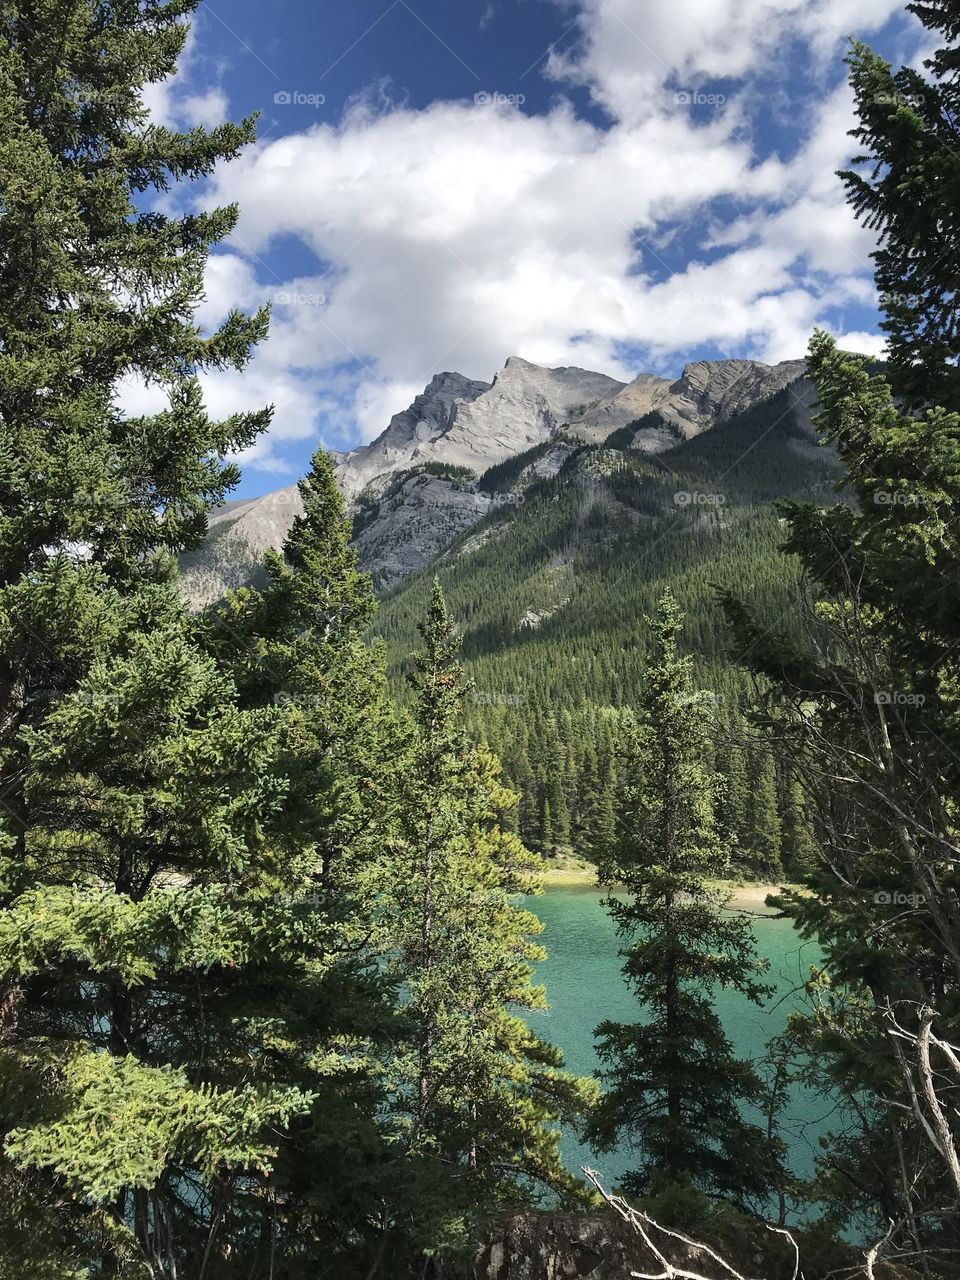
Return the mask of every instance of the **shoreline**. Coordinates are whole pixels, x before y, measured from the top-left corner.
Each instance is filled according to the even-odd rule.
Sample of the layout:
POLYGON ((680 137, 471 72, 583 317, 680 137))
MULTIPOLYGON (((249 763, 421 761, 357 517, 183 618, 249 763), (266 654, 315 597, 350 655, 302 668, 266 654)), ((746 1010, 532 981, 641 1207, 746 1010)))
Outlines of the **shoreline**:
MULTIPOLYGON (((563 888, 595 889, 599 895, 606 888, 597 880, 596 869, 587 863, 543 869, 541 876, 544 890, 563 888)), ((765 909, 767 895, 775 894, 786 888, 800 888, 790 883, 766 883, 732 880, 713 882, 733 893, 731 905, 765 909)))

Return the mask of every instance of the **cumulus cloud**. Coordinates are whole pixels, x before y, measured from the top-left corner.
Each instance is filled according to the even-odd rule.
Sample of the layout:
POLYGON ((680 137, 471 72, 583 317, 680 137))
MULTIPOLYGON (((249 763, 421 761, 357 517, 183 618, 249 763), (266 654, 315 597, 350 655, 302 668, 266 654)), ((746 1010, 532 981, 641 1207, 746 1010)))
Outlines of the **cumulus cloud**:
MULTIPOLYGON (((322 124, 260 145, 220 171, 207 197, 210 202, 239 201, 242 216, 229 252, 211 259, 203 321, 212 325, 231 306, 274 300, 273 332, 243 377, 248 405, 252 385, 277 403, 276 426, 251 460, 275 466, 282 441, 307 437, 369 439, 440 370, 488 379, 510 353, 547 364, 576 364, 627 379, 639 371, 623 353, 640 350, 658 367, 697 345, 774 360, 802 355, 812 328, 845 302, 870 303, 870 238, 851 216, 833 171, 848 157, 852 106, 845 86, 811 95, 794 156, 755 155, 749 124, 749 94, 732 81, 752 76, 783 40, 806 41, 814 68, 851 28, 867 33, 900 6, 893 0, 581 0, 581 40, 572 53, 550 59, 549 72, 559 83, 586 85, 612 116, 607 126, 585 120, 562 95, 546 114, 530 115, 502 103, 436 102, 422 110, 356 102, 337 125, 322 124), (268 266, 271 247, 281 236, 294 236, 314 252, 318 265, 311 277, 279 281, 268 266), (677 98, 678 86, 708 88, 711 78, 723 78, 726 100, 704 115, 677 98), (667 266, 673 244, 684 244, 681 266, 667 266), (717 201, 735 210, 718 218, 717 201)), ((211 385, 221 404, 231 404, 229 374, 211 385)), ((873 352, 880 340, 856 333, 847 336, 873 352)))
POLYGON ((221 84, 222 68, 203 55, 195 26, 191 27, 175 76, 170 79, 145 86, 142 97, 155 123, 177 130, 185 130, 200 126, 210 128, 225 121, 229 114, 229 102, 221 84))
POLYGON ((639 118, 662 103, 671 86, 704 88, 710 80, 742 79, 784 53, 791 39, 803 39, 819 61, 835 55, 838 42, 853 32, 866 34, 880 27, 903 6, 900 0, 653 0, 582 0, 579 28, 584 35, 572 52, 552 53, 547 72, 557 78, 586 85, 616 120, 626 121, 639 118))

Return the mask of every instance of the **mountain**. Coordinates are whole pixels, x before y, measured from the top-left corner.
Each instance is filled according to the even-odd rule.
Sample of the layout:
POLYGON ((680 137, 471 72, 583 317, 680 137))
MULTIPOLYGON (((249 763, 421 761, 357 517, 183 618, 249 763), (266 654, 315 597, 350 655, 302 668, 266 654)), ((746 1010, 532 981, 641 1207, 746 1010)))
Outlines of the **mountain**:
MULTIPOLYGON (((841 468, 833 452, 818 445, 811 415, 816 396, 799 360, 773 365, 731 360, 688 364, 676 380, 643 374, 627 383, 581 369, 546 369, 512 357, 491 384, 442 373, 370 444, 338 458, 338 474, 354 515, 354 543, 382 598, 375 626, 387 646, 395 691, 400 698, 435 573, 463 632, 464 663, 475 687, 466 711, 470 731, 501 757, 507 782, 522 797, 516 820, 525 842, 546 854, 570 848, 596 854, 609 813, 614 761, 642 685, 648 617, 668 585, 688 617, 686 638, 716 707, 717 768, 726 775, 729 802, 724 820, 735 834, 743 871, 767 877, 799 863, 788 833, 803 829, 789 806, 796 790, 744 719, 747 680, 731 662, 717 590, 748 591, 757 616, 770 631, 792 627, 795 574, 778 549, 784 535, 775 502, 786 497, 833 503, 841 468), (747 779, 762 777, 772 813, 757 813, 747 779), (771 851, 770 830, 783 832, 781 849, 771 851)), ((227 503, 212 516, 206 545, 183 562, 185 591, 196 606, 218 599, 226 588, 257 579, 264 549, 279 546, 301 504, 295 485, 253 500, 227 503)))
MULTIPOLYGON (((680 438, 690 438, 721 420, 734 416, 769 398, 803 376, 804 361, 785 361, 772 367, 750 359, 693 362, 685 367, 679 379, 673 382, 648 374, 642 374, 597 404, 586 406, 572 417, 570 425, 586 438, 602 440, 613 430, 626 425, 656 409, 680 438)), ((652 433, 637 445, 653 453, 676 442, 667 435, 652 433)))
MULTIPOLYGON (((632 446, 647 453, 660 453, 773 396, 802 377, 803 362, 791 361, 772 366, 744 360, 705 361, 687 365, 677 381, 643 373, 627 384, 604 374, 574 367, 546 368, 512 356, 489 384, 450 371, 436 375, 409 408, 395 415, 375 441, 338 457, 338 479, 356 514, 356 539, 362 563, 382 593, 433 560, 488 513, 491 503, 505 500, 487 495, 481 479, 491 469, 539 449, 531 464, 540 479, 551 466, 563 464, 562 451, 548 449, 561 438, 595 445, 634 422, 643 422, 632 446)), ((183 592, 197 609, 218 600, 226 590, 256 579, 264 549, 279 546, 301 506, 295 485, 252 500, 228 503, 212 514, 206 546, 183 559, 183 592)))
POLYGON ((463 628, 464 663, 474 686, 466 717, 472 736, 489 744, 502 761, 507 782, 521 797, 517 826, 526 843, 546 854, 570 848, 588 856, 597 852, 609 817, 617 748, 629 726, 643 684, 650 617, 667 586, 687 615, 685 638, 714 711, 717 767, 726 779, 725 824, 735 837, 736 861, 745 873, 770 877, 799 866, 803 851, 792 839, 803 828, 791 806, 795 788, 765 742, 752 732, 744 713, 752 692, 748 679, 731 660, 730 639, 717 593, 727 590, 747 599, 764 631, 791 633, 799 622, 797 569, 779 552, 785 534, 776 502, 784 498, 833 504, 842 468, 832 449, 818 445, 811 421, 812 387, 800 378, 749 408, 653 454, 645 447, 654 433, 667 440, 676 427, 657 408, 597 445, 560 431, 552 440, 489 470, 476 487, 492 500, 485 513, 429 565, 402 579, 381 601, 375 627, 386 643, 395 689, 402 698, 410 653, 418 648, 417 624, 428 607, 432 576, 438 574, 453 615, 463 628), (749 786, 763 777, 771 813, 763 810, 749 786))

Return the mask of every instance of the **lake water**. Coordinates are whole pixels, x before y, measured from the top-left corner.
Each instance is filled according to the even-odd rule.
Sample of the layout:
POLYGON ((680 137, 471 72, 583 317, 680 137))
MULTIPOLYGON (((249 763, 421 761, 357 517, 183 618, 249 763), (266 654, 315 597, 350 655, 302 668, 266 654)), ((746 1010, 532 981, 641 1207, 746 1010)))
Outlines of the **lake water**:
MULTIPOLYGON (((538 967, 537 980, 545 985, 551 1008, 529 1015, 537 1034, 564 1050, 568 1070, 589 1076, 598 1065, 592 1032, 603 1019, 627 1022, 640 1021, 640 1008, 621 974, 620 941, 596 887, 552 888, 525 903, 546 925, 541 941, 548 951, 548 959, 538 967)), ((776 987, 776 994, 760 1009, 735 992, 717 991, 715 1004, 738 1056, 760 1059, 767 1041, 784 1027, 789 1013, 800 1006, 799 988, 818 959, 817 947, 798 938, 790 922, 763 913, 764 907, 750 903, 758 949, 771 965, 765 980, 776 987)), ((784 1116, 782 1136, 790 1145, 789 1165, 794 1173, 805 1177, 812 1173, 819 1137, 830 1129, 832 1108, 828 1097, 797 1089, 784 1116)), ((600 1170, 609 1187, 633 1165, 628 1149, 598 1158, 577 1142, 575 1135, 565 1135, 562 1149, 567 1166, 577 1172, 585 1162, 600 1170)))

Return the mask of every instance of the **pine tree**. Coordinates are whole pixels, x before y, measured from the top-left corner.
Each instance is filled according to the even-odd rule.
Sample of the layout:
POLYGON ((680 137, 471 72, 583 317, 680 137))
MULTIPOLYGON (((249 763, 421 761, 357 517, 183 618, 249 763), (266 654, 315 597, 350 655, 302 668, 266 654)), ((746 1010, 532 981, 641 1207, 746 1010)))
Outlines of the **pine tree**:
POLYGON ((252 121, 179 135, 151 123, 140 97, 143 87, 173 73, 193 0, 151 5, 70 2, 4 5, 0 65, 4 136, 0 143, 0 706, 0 893, 2 1195, 0 1245, 22 1275, 216 1275, 265 1266, 278 1223, 268 1184, 279 1133, 312 1109, 310 1085, 282 1063, 289 1013, 268 996, 264 975, 303 973, 305 997, 336 958, 329 920, 279 899, 277 889, 296 877, 300 815, 292 806, 297 727, 286 706, 240 706, 237 685, 200 643, 175 589, 175 555, 203 539, 208 507, 224 498, 239 474, 223 457, 248 445, 269 421, 269 409, 212 421, 204 408, 197 375, 208 368, 243 367, 268 318, 234 313, 208 337, 194 322, 208 253, 236 224, 235 208, 174 218, 142 207, 172 181, 203 178, 253 138, 252 121), (165 388, 169 407, 153 417, 124 417, 116 403, 116 381, 130 375, 165 388))
POLYGON ((789 876, 805 878, 814 870, 817 852, 809 817, 806 810, 806 800, 802 786, 797 778, 788 780, 783 825, 783 844, 784 864, 789 876))
POLYGON ((876 285, 883 298, 885 316, 880 325, 888 334, 888 374, 895 391, 914 409, 934 403, 954 412, 960 410, 960 374, 956 365, 960 349, 953 284, 960 265, 960 252, 955 244, 956 208, 955 194, 960 177, 960 87, 957 80, 957 42, 960 26, 955 0, 919 0, 906 6, 943 44, 924 64, 930 75, 908 66, 894 73, 889 63, 863 43, 855 42, 850 58, 850 79, 856 100, 858 122, 853 134, 863 149, 854 168, 843 172, 850 202, 864 224, 878 232, 882 246, 874 253, 876 285))
POLYGON ((766 877, 778 878, 782 873, 781 849, 783 836, 781 819, 778 810, 776 768, 774 759, 770 751, 758 746, 753 755, 751 773, 752 783, 749 795, 749 822, 746 843, 751 855, 752 862, 766 877))
POLYGON ((534 857, 497 823, 497 813, 515 801, 500 782, 498 765, 486 750, 469 746, 463 728, 464 681, 457 656, 459 646, 438 582, 422 630, 424 650, 415 660, 416 734, 397 849, 385 872, 383 929, 393 949, 392 969, 404 985, 413 1036, 392 1067, 396 1113, 403 1122, 402 1141, 412 1160, 411 1187, 417 1191, 409 1212, 420 1221, 425 1246, 442 1249, 464 1244, 462 1224, 498 1206, 527 1202, 533 1186, 544 1185, 570 1199, 578 1184, 564 1169, 558 1152, 556 1122, 573 1120, 592 1099, 592 1087, 563 1073, 559 1051, 536 1038, 515 1011, 544 1007, 544 992, 531 984, 531 964, 544 955, 531 939, 542 929, 534 915, 510 901, 513 895, 535 891, 534 857))
POLYGON ((281 554, 267 554, 265 588, 238 590, 204 622, 206 645, 236 677, 241 705, 280 708, 289 719, 292 743, 285 814, 295 829, 297 856, 277 879, 276 892, 295 916, 311 921, 323 944, 313 953, 303 950, 297 970, 267 965, 259 978, 273 1018, 287 1017, 282 1061, 287 1077, 311 1091, 311 1111, 289 1128, 280 1145, 271 1195, 284 1220, 283 1247, 288 1267, 295 1258, 306 1275, 333 1263, 366 1274, 380 1244, 376 1210, 405 1176, 383 1118, 386 1100, 376 1063, 400 1030, 393 1016, 395 993, 379 976, 375 926, 384 847, 390 842, 410 736, 387 695, 384 656, 363 641, 375 608, 370 579, 358 571, 351 530, 329 455, 320 449, 298 488, 304 511, 295 518, 281 554))
POLYGON ((612 896, 607 905, 627 946, 624 973, 648 1015, 642 1024, 602 1023, 597 1032, 605 1093, 590 1126, 595 1148, 607 1152, 625 1139, 638 1144, 643 1162, 624 1179, 624 1186, 638 1194, 687 1184, 741 1202, 760 1201, 769 1190, 772 1158, 762 1131, 741 1116, 742 1107, 758 1098, 760 1085, 749 1063, 737 1060, 709 999, 713 987, 729 986, 759 1002, 767 992, 757 977, 762 969, 747 919, 721 913, 729 897, 706 882, 725 874, 729 854, 715 826, 718 780, 710 765, 710 701, 692 685, 690 657, 678 651, 683 618, 670 592, 665 592, 653 625, 654 640, 636 734, 628 749, 617 837, 600 870, 606 882, 623 884, 626 897, 612 896))
POLYGON ((719 797, 717 814, 719 825, 733 852, 734 860, 749 863, 749 843, 748 839, 750 791, 747 757, 744 742, 747 732, 745 721, 739 711, 734 709, 729 716, 719 737, 718 766, 724 777, 724 784, 719 797))
POLYGON ((850 61, 862 154, 844 176, 858 216, 880 234, 875 269, 891 354, 881 369, 839 350, 828 334, 816 333, 808 362, 821 407, 818 430, 844 462, 848 501, 833 509, 786 503, 789 534, 785 549, 801 562, 815 599, 800 601, 804 640, 765 626, 742 601, 728 598, 728 612, 747 662, 783 695, 771 716, 803 778, 818 853, 806 869, 807 894, 784 894, 783 905, 826 956, 821 988, 831 991, 810 1027, 812 1071, 834 1078, 847 1101, 847 1132, 823 1154, 821 1193, 839 1225, 868 1217, 895 1242, 901 1238, 929 1273, 951 1270, 959 1236, 953 1214, 933 1225, 937 1206, 960 1197, 959 1141, 948 1053, 923 1060, 923 1036, 954 1045, 960 1032, 960 900, 956 880, 958 737, 960 554, 957 509, 960 492, 960 404, 955 307, 958 17, 954 0, 925 0, 908 6, 944 43, 925 64, 929 76, 908 67, 897 72, 864 45, 855 46, 850 61))
POLYGON ((364 640, 376 608, 369 577, 358 570, 350 525, 329 454, 319 449, 298 488, 304 511, 295 518, 281 553, 266 553, 266 588, 238 590, 211 618, 208 645, 235 673, 242 697, 254 705, 287 705, 295 712, 301 735, 298 773, 308 792, 302 801, 311 810, 309 843, 317 858, 317 887, 327 887, 350 874, 342 862, 362 860, 362 852, 383 839, 375 824, 392 804, 392 788, 403 765, 403 732, 387 694, 384 656, 364 640))

